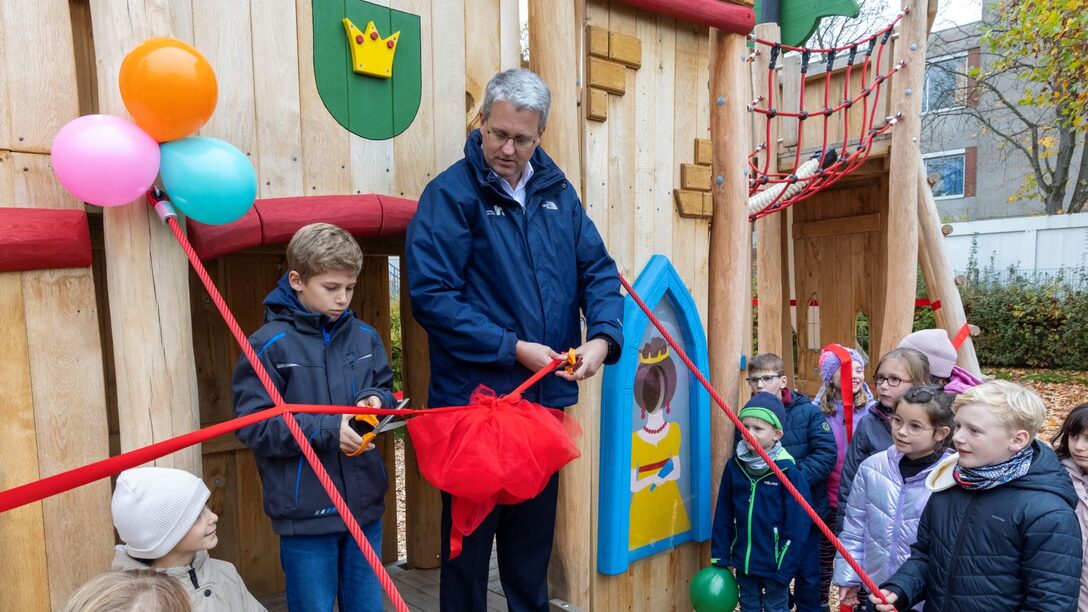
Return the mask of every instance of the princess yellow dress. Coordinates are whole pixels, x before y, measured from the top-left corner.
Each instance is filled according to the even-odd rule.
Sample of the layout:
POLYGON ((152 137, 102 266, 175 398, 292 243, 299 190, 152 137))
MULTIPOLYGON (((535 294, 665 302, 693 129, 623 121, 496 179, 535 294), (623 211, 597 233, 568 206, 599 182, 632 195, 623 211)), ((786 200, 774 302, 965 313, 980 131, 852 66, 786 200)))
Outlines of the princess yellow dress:
MULTIPOLYGON (((629 550, 633 550, 674 536, 691 528, 688 514, 680 493, 677 481, 668 481, 662 485, 654 487, 648 486, 632 494, 630 513, 629 550)), ((637 470, 637 480, 660 474, 663 479, 671 469, 672 458, 680 454, 682 435, 679 424, 669 423, 664 437, 655 445, 645 441, 636 432, 632 436, 632 469, 637 470)))

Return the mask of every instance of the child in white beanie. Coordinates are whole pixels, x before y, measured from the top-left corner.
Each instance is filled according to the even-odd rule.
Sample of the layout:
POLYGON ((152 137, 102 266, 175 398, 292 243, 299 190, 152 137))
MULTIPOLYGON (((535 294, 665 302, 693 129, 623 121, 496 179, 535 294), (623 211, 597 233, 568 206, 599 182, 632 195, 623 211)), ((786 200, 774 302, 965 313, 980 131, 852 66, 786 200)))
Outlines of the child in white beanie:
POLYGON ((249 612, 265 610, 247 590, 241 577, 231 563, 210 558, 207 551, 217 545, 216 524, 218 518, 206 505, 211 493, 202 480, 183 470, 153 467, 125 470, 118 477, 111 507, 115 527, 124 544, 117 546, 112 566, 114 570, 154 569, 172 577, 184 586, 194 611, 238 611, 249 612))

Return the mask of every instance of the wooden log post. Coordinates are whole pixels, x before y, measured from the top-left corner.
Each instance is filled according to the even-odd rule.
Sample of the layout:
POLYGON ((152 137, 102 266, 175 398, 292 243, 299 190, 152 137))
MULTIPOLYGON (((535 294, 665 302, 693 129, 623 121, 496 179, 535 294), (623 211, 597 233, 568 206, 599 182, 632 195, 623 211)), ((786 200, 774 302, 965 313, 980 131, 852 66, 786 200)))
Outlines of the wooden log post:
MULTIPOLYGON (((199 418, 188 287, 188 262, 169 229, 164 227, 150 207, 139 201, 128 205, 104 210, 104 229, 110 311, 115 362, 121 451, 127 451, 198 429, 199 418)), ((148 38, 164 35, 192 41, 192 8, 189 1, 177 1, 166 5, 148 0, 109 1, 91 0, 91 12, 98 69, 99 112, 128 117, 120 95, 118 81, 121 62, 129 51, 148 38)), ((156 461, 156 465, 185 469, 199 476, 201 472, 200 446, 194 446, 156 461)))
MULTIPOLYGON (((955 337, 966 322, 965 311, 949 258, 943 244, 944 236, 941 229, 938 209, 927 179, 925 168, 919 152, 917 165, 918 177, 919 255, 931 299, 939 299, 941 307, 935 311, 938 325, 947 331, 950 337, 955 337)), ((968 336, 958 351, 958 364, 976 376, 980 376, 981 372, 972 339, 968 336)))
POLYGON ((884 255, 886 284, 877 355, 881 355, 895 348, 901 339, 912 331, 917 274, 918 248, 918 144, 922 91, 924 78, 927 30, 927 0, 912 0, 906 6, 910 9, 899 24, 899 38, 895 47, 895 60, 906 64, 892 79, 891 113, 902 113, 901 121, 892 129, 888 210, 884 227, 886 246, 884 255))
MULTIPOLYGON (((746 301, 751 286, 750 263, 751 255, 750 226, 747 214, 747 151, 749 123, 745 108, 747 101, 742 96, 749 90, 750 74, 744 60, 746 48, 744 36, 710 29, 710 80, 711 138, 714 144, 713 167, 713 208, 709 252, 708 338, 712 382, 724 399, 731 401, 739 396, 739 363, 746 326, 751 326, 751 301, 746 301)), ((732 450, 733 425, 718 407, 712 407, 712 474, 720 474, 732 450)), ((718 480, 711 478, 712 500, 717 498, 718 480)))
MULTIPOLYGON (((757 236, 757 273, 758 325, 757 336, 759 352, 774 352, 785 359, 790 356, 789 366, 792 371, 792 355, 786 355, 788 346, 792 344, 789 301, 788 250, 786 246, 786 211, 760 218, 755 224, 757 236)), ((766 49, 753 62, 752 82, 755 96, 764 95, 773 87, 776 108, 781 105, 777 78, 768 79, 769 56, 766 49)), ((771 132, 763 155, 770 159, 770 172, 778 171, 778 119, 771 119, 771 132)), ((779 41, 781 28, 776 24, 761 24, 755 28, 756 35, 764 40, 779 41)), ((756 135, 759 139, 766 133, 762 130, 754 129, 756 135)), ((759 116, 758 126, 764 118, 759 116)))
MULTIPOLYGON (((109 453, 105 383, 92 269, 84 266, 0 273, 0 344, 6 349, 0 372, 4 387, 0 399, 0 419, 4 424, 3 443, 0 447, 0 490, 21 485, 106 458, 109 453)), ((60 127, 80 115, 71 8, 66 0, 47 0, 31 3, 4 3, 0 11, 0 149, 0 206, 83 211, 83 205, 63 190, 50 168, 51 143, 60 127)), ((88 579, 109 568, 113 545, 109 480, 103 480, 0 514, 0 575, 3 610, 61 610, 72 591, 88 579)))
MULTIPOLYGON (((579 2, 547 0, 529 0, 530 68, 542 78, 551 90, 552 100, 542 146, 564 172, 571 184, 581 192, 583 186, 579 104, 581 93, 578 79, 581 72, 583 27, 576 6, 579 2)), ((593 568, 591 515, 588 511, 595 481, 592 454, 584 449, 583 455, 561 470, 557 507, 557 522, 549 573, 551 595, 583 609, 589 610, 593 568)), ((580 385, 580 402, 567 410, 585 428, 584 445, 593 439, 600 408, 599 389, 602 372, 592 380, 580 385)), ((568 347, 553 347, 560 350, 568 347)))

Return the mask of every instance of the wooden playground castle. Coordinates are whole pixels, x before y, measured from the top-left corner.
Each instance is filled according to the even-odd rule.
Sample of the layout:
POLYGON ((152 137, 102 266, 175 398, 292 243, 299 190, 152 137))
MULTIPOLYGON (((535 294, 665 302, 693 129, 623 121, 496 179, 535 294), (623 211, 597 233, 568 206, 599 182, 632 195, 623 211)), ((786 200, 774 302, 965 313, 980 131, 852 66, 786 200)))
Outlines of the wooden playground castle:
MULTIPOLYGON (((691 293, 709 339, 711 381, 731 403, 742 401, 741 368, 753 345, 783 353, 792 380, 812 392, 819 348, 831 342, 855 346, 859 316, 868 322, 870 355, 886 352, 911 330, 919 260, 941 325, 953 335, 965 324, 916 146, 927 36, 936 1, 910 0, 883 67, 907 62, 887 83, 880 118, 902 113, 905 119, 877 140, 866 163, 833 187, 793 207, 750 224, 748 212, 748 153, 763 142, 762 121, 745 107, 771 86, 785 111, 801 97, 820 107, 817 78, 800 91, 799 57, 783 56, 774 81, 767 83, 766 52, 752 57, 741 27, 714 29, 669 0, 528 0, 530 66, 552 88, 553 106, 542 145, 573 181, 623 275, 634 279, 654 254, 666 255, 691 293), (758 292, 758 329, 752 328, 752 267, 758 292)), ((260 179, 258 207, 304 206, 316 219, 351 224, 367 257, 353 308, 391 343, 389 258, 403 255, 403 231, 414 202, 430 178, 458 159, 482 102, 484 85, 496 71, 521 66, 519 0, 392 0, 380 3, 421 17, 422 90, 418 114, 409 128, 391 140, 368 141, 343 130, 317 95, 313 53, 313 3, 327 0, 44 0, 4 2, 0 20, 0 246, 5 207, 84 210, 57 182, 49 166, 50 143, 60 126, 80 115, 100 112, 125 116, 117 85, 118 66, 128 50, 151 36, 171 36, 190 42, 212 62, 220 85, 217 111, 199 133, 230 141, 250 157, 260 179)), ((87 207, 91 266, 0 271, 0 341, 9 351, 0 369, 0 415, 5 431, 0 449, 0 491, 231 418, 230 374, 240 353, 170 234, 150 208, 139 204, 107 209, 87 207)), ((707 543, 690 542, 635 562, 621 575, 596 572, 601 385, 599 377, 581 385, 581 402, 570 410, 584 428, 583 456, 563 470, 551 581, 552 596, 585 610, 687 610, 687 582, 709 559, 707 543)), ((0 610, 58 609, 78 585, 109 567, 114 537, 109 511, 110 482, 102 481, 0 515, 0 610)), ((157 461, 201 474, 212 492, 211 507, 221 516, 216 556, 233 562, 258 598, 283 591, 276 540, 264 514, 253 454, 230 435, 157 461)), ((205 241, 205 262, 247 334, 263 321, 262 299, 284 270, 283 237, 265 224, 255 240, 231 243, 210 229, 189 227, 195 242, 205 241)), ((405 456, 407 569, 438 567, 440 498, 419 475, 409 443, 405 456)), ((404 391, 413 408, 427 406, 427 340, 411 312, 402 274, 401 327, 404 391)), ((766 152, 782 173, 794 166, 798 122, 778 119, 766 152)), ((730 421, 712 404, 712 474, 719 475, 730 450, 730 421)), ((383 561, 397 562, 397 521, 386 519, 383 561)), ((960 351, 961 365, 978 370, 969 338, 960 351)), ((389 466, 396 461, 391 437, 380 449, 389 466)), ((776 26, 759 26, 759 37, 774 38, 776 26)), ((841 124, 834 122, 830 143, 842 141, 841 124)))

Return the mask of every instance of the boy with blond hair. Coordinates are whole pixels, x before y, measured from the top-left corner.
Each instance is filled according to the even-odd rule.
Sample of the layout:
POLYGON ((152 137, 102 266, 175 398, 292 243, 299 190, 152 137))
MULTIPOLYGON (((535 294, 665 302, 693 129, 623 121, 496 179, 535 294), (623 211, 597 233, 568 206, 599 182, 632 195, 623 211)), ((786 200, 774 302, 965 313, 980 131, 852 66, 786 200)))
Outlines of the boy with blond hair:
MULTIPOLYGON (((286 403, 392 407, 393 374, 383 345, 375 329, 356 318, 349 306, 363 262, 362 253, 354 238, 340 227, 319 222, 300 228, 287 246, 288 271, 265 300, 266 322, 249 341, 286 403)), ((286 576, 287 605, 290 610, 331 610, 335 600, 343 611, 381 611, 381 586, 347 529, 344 522, 309 466, 282 419, 276 417, 238 430, 237 437, 254 451, 263 487, 264 508, 280 538, 280 560, 286 576)), ((295 418, 374 549, 381 550, 382 518, 388 481, 380 456, 364 446, 351 414, 296 414, 295 418)), ((244 355, 239 361, 233 379, 234 408, 238 417, 271 407, 272 402, 244 355)))
POLYGON ((876 594, 870 599, 880 611, 903 610, 924 600, 924 609, 951 612, 974 610, 1000 611, 1047 610, 1073 612, 1077 607, 1082 560, 1080 529, 1074 510, 1078 498, 1054 451, 1034 438, 1045 421, 1046 409, 1040 397, 1030 390, 1007 381, 992 381, 966 390, 954 403, 956 429, 953 440, 957 453, 940 462, 925 482, 933 493, 920 519, 917 542, 911 547, 911 556, 881 588, 889 604, 880 604, 876 594))

